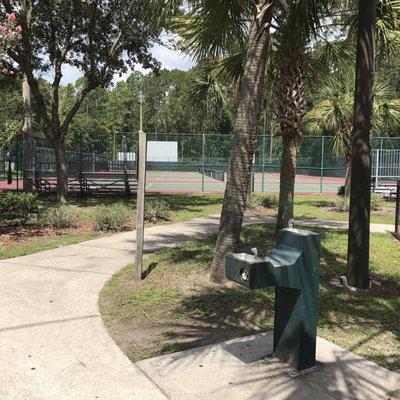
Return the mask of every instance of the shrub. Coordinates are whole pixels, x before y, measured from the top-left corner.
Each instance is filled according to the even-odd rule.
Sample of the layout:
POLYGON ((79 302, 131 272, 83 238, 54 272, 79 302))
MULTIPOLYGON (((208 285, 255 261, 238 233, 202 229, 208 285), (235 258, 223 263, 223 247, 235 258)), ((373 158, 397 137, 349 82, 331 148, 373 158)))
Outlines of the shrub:
POLYGON ((345 185, 342 185, 338 187, 337 194, 338 196, 343 197, 345 194, 345 185))
POLYGON ((59 229, 72 228, 76 226, 76 222, 78 217, 76 211, 70 207, 64 206, 60 206, 62 207, 54 208, 49 210, 42 216, 41 221, 42 225, 45 226, 59 229))
POLYGON ((266 209, 271 208, 275 208, 278 206, 279 202, 277 196, 273 195, 262 195, 256 194, 258 195, 252 195, 248 201, 247 204, 247 208, 250 209, 256 209, 260 207, 266 209))
POLYGON ((39 203, 37 195, 30 193, 10 193, 0 196, 0 220, 9 224, 18 224, 23 225, 27 223, 30 219, 37 216, 40 212, 39 203))
POLYGON ((145 219, 146 221, 154 223, 161 220, 167 221, 170 220, 171 211, 169 205, 166 201, 157 199, 147 199, 145 206, 145 219))
MULTIPOLYGON (((335 202, 335 204, 334 208, 338 211, 348 212, 350 207, 350 199, 345 197, 338 197, 335 202)), ((371 197, 371 210, 376 211, 381 209, 384 204, 384 200, 382 196, 378 194, 372 192, 371 197)))
POLYGON ((335 202, 335 204, 334 206, 335 210, 342 212, 347 212, 349 211, 350 199, 347 197, 338 197, 335 202))
POLYGON ((371 210, 376 211, 382 209, 382 208, 384 205, 385 201, 383 197, 379 194, 375 193, 372 193, 371 196, 371 210))
POLYGON ((93 220, 95 230, 108 231, 120 231, 126 228, 128 221, 130 213, 128 208, 122 204, 118 203, 113 205, 107 206, 97 206, 93 214, 93 220))

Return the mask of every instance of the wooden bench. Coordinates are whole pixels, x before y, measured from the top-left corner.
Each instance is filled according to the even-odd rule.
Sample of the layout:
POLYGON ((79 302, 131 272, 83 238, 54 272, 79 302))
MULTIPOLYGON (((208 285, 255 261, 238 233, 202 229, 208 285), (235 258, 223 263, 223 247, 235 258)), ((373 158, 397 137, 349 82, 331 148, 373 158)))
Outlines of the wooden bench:
MULTIPOLYGON (((111 193, 124 192, 129 193, 136 190, 137 186, 137 179, 135 173, 126 173, 106 172, 86 173, 68 173, 68 191, 74 193, 83 193, 87 194, 92 193, 111 193)), ((36 172, 35 186, 37 191, 48 194, 57 192, 57 178, 55 172, 36 172)))
POLYGON ((380 181, 379 180, 378 185, 375 185, 374 179, 371 185, 371 188, 372 192, 380 194, 384 197, 391 199, 393 198, 396 199, 397 195, 397 181, 393 180, 387 181, 380 181))

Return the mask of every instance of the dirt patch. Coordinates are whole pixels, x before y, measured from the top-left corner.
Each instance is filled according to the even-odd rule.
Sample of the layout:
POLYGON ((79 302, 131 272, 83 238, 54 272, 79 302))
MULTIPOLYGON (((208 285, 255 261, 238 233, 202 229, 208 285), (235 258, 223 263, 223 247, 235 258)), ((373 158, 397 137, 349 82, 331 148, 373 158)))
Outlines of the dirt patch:
POLYGON ((4 226, 0 227, 0 248, 5 249, 25 247, 27 246, 45 241, 55 240, 67 235, 74 235, 85 234, 93 232, 93 224, 89 221, 84 219, 76 222, 75 227, 66 229, 43 227, 37 225, 15 226, 4 226))
POLYGON ((31 227, 15 227, 8 232, 2 232, 0 235, 0 248, 7 248, 24 247, 30 244, 38 243, 46 239, 54 239, 65 235, 69 233, 75 232, 79 232, 79 229, 58 229, 31 227))
MULTIPOLYGON (((227 306, 226 301, 221 301, 226 292, 231 290, 232 284, 222 288, 209 283, 208 274, 192 274, 188 276, 173 274, 170 278, 156 284, 157 288, 166 293, 171 290, 175 292, 175 298, 171 299, 165 294, 166 299, 157 305, 143 304, 139 308, 132 310, 132 304, 123 304, 127 293, 134 297, 136 293, 143 292, 143 288, 146 282, 136 283, 127 274, 119 280, 115 295, 110 296, 104 288, 100 297, 99 304, 103 318, 111 336, 129 358, 134 362, 147 358, 154 357, 164 354, 212 344, 231 339, 252 334, 260 331, 259 325, 251 322, 259 311, 261 317, 265 315, 265 307, 260 306, 259 310, 249 309, 241 310, 240 305, 236 302, 235 311, 231 310, 232 305, 227 306), (120 317, 109 314, 109 310, 117 309, 120 317)), ((272 318, 269 314, 268 321, 272 327, 272 318)))

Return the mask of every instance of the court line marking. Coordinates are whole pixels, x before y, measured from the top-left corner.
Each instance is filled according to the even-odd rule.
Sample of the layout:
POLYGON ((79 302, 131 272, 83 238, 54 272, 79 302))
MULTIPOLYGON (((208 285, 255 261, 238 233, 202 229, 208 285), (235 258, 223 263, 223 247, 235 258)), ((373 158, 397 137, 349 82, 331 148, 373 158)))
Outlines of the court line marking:
POLYGON ((164 175, 165 174, 161 174, 156 180, 156 181, 153 182, 146 186, 145 190, 146 190, 156 183, 160 181, 160 180, 164 175))

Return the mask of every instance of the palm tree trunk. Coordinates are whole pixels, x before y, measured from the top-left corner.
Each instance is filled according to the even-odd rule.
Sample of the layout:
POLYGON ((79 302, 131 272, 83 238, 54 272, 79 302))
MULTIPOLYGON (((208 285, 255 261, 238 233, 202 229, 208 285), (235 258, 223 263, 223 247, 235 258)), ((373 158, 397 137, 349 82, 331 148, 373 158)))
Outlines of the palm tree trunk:
POLYGON ((350 197, 350 206, 348 244, 347 279, 350 286, 366 290, 369 286, 369 257, 370 223, 371 175, 371 150, 370 141, 372 110, 372 91, 374 79, 374 64, 375 54, 374 47, 377 4, 377 0, 359 0, 356 70, 356 77, 354 111, 354 119, 352 137, 351 169, 352 173, 350 197))
POLYGON ((297 135, 293 134, 284 134, 282 138, 282 143, 283 147, 282 152, 282 157, 280 175, 280 185, 279 202, 277 222, 276 230, 285 228, 289 226, 289 220, 293 218, 294 212, 294 197, 295 181, 297 158, 297 135))
POLYGON ((302 32, 296 33, 289 24, 286 31, 279 50, 277 82, 276 89, 278 108, 277 115, 280 122, 282 137, 282 150, 280 184, 279 203, 276 230, 289 227, 289 220, 293 218, 295 181, 297 160, 297 144, 300 137, 300 123, 305 113, 306 107, 305 97, 307 88, 306 79, 308 68, 308 59, 306 51, 306 40, 301 36, 302 32))
POLYGON ((238 245, 250 179, 252 159, 255 150, 256 134, 261 112, 264 84, 264 80, 269 40, 269 26, 276 6, 275 1, 258 1, 258 8, 267 10, 262 14, 256 12, 250 29, 248 45, 243 77, 240 84, 235 127, 235 139, 230 161, 230 166, 224 198, 217 242, 213 258, 211 278, 213 282, 220 283, 225 280, 225 258, 227 253, 234 251, 238 245))
POLYGON ((23 190, 26 192, 33 192, 34 170, 34 146, 32 132, 31 104, 31 92, 29 84, 26 75, 24 75, 22 87, 23 102, 24 112, 24 123, 22 131, 23 139, 23 190))

